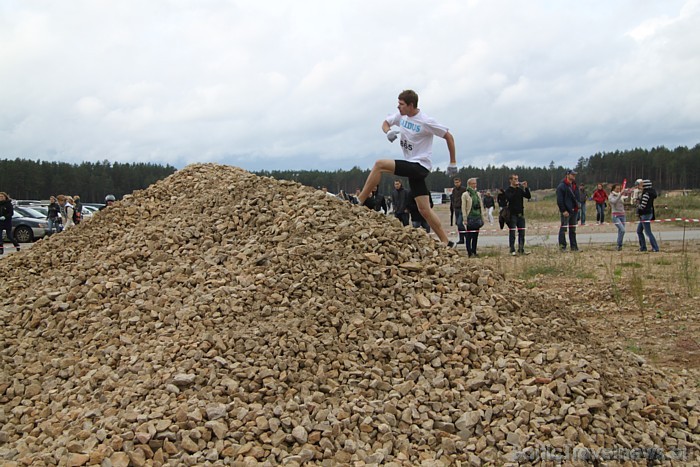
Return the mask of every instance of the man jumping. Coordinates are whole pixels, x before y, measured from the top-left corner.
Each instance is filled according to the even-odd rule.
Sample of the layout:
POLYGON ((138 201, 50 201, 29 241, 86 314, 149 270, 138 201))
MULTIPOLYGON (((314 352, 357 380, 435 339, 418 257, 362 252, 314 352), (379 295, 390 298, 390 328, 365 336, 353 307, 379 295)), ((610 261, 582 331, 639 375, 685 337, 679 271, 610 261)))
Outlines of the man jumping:
POLYGON ((430 194, 425 181, 432 168, 432 144, 434 135, 444 138, 447 144, 450 160, 447 171, 448 176, 453 177, 457 172, 454 138, 447 128, 418 109, 418 96, 413 90, 405 90, 398 95, 398 112, 388 117, 382 124, 382 129, 391 143, 399 137, 405 160, 380 159, 376 161, 358 198, 359 204, 364 204, 370 195, 373 188, 379 184, 382 173, 389 173, 408 178, 411 191, 414 195, 420 213, 441 241, 452 247, 454 242, 449 241, 438 217, 430 207, 430 194), (392 126, 398 126, 400 130, 391 130, 392 126))

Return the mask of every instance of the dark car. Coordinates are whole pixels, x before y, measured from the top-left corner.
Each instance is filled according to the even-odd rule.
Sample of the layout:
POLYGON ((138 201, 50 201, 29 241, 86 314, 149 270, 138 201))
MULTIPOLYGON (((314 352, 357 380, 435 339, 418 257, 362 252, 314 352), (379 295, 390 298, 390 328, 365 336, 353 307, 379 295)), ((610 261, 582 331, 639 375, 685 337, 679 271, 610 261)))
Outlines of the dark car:
MULTIPOLYGON (((44 215, 37 211, 31 208, 23 206, 15 206, 12 221, 13 237, 20 243, 29 243, 48 235, 48 224, 44 215)), ((3 231, 3 239, 7 238, 3 231)))

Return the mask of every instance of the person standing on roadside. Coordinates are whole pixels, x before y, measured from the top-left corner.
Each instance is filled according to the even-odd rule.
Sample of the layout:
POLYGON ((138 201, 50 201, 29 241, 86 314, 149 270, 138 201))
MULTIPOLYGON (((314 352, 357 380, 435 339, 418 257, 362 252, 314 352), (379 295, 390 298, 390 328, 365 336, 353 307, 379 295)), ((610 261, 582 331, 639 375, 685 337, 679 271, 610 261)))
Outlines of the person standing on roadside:
POLYGON ((392 193, 392 203, 394 207, 394 216, 406 227, 409 223, 408 198, 408 192, 404 188, 401 181, 397 179, 394 182, 394 189, 392 193))
POLYGON ((642 191, 637 211, 640 220, 637 229, 637 233, 641 252, 647 251, 647 247, 644 235, 646 233, 653 251, 658 253, 659 247, 651 228, 651 222, 654 218, 654 201, 658 196, 650 180, 646 179, 641 182, 642 191))
POLYGON ((489 224, 493 224, 494 221, 493 212, 495 205, 494 199, 490 192, 491 191, 486 191, 483 197, 483 203, 484 207, 487 211, 487 217, 489 224))
POLYGON ((524 213, 524 199, 531 199, 531 194, 528 186, 527 181, 519 182, 519 176, 516 174, 512 174, 509 179, 510 185, 504 192, 504 198, 508 207, 510 212, 509 231, 509 244, 510 254, 516 256, 515 243, 515 236, 517 230, 518 238, 518 247, 517 252, 520 254, 526 254, 524 249, 526 224, 524 213))
POLYGON ((605 219, 605 211, 606 203, 608 199, 608 195, 604 189, 602 184, 599 183, 596 189, 593 194, 593 199, 596 204, 596 219, 598 224, 603 224, 605 219))
POLYGON ((47 210, 47 220, 49 232, 49 235, 60 232, 62 229, 61 214, 61 210, 60 206, 57 201, 55 196, 51 196, 49 200, 49 204, 47 210))
POLYGON ((573 170, 567 170, 564 178, 558 186, 556 191, 557 199, 557 203, 560 213, 560 226, 558 240, 561 250, 565 251, 567 247, 566 238, 566 231, 568 231, 570 247, 571 251, 578 251, 576 235, 576 228, 578 215, 579 199, 579 192, 575 180, 577 172, 573 170))
POLYGON ((614 225, 618 228, 617 247, 617 251, 621 251, 622 249, 625 232, 626 215, 622 198, 621 186, 618 184, 613 184, 608 198, 611 206, 611 213, 614 225))
POLYGON ((381 159, 376 161, 359 196, 359 203, 364 204, 374 187, 380 183, 382 173, 389 173, 399 176, 408 177, 410 189, 414 196, 420 212, 440 240, 450 247, 455 246, 448 238, 442 226, 439 218, 430 207, 430 192, 425 181, 432 168, 432 145, 434 136, 444 138, 447 144, 450 162, 447 168, 447 175, 451 177, 457 174, 455 143, 452 135, 447 128, 418 109, 418 96, 413 90, 405 90, 398 95, 398 111, 384 120, 382 124, 382 129, 391 143, 399 138, 404 157, 404 160, 381 159), (398 126, 400 130, 392 130, 392 126, 398 126))
POLYGON ((12 228, 12 218, 14 214, 14 210, 10 197, 4 192, 0 192, 0 255, 4 254, 4 247, 3 232, 5 232, 9 240, 13 245, 17 251, 20 251, 20 245, 17 240, 13 237, 12 228))
POLYGON ((477 178, 470 178, 467 182, 468 187, 462 197, 461 207, 463 216, 466 220, 466 249, 469 257, 477 257, 477 247, 479 231, 484 224, 484 218, 485 210, 483 206, 483 202, 481 196, 477 190, 477 178))
POLYGON ((586 205, 588 198, 588 193, 585 186, 582 182, 579 186, 579 194, 580 204, 579 219, 581 226, 585 225, 586 221, 586 209, 587 205, 586 205))
POLYGON ((462 196, 468 190, 462 185, 461 178, 454 178, 453 183, 454 184, 450 198, 451 205, 454 211, 455 223, 458 230, 459 236, 458 244, 464 244, 465 242, 466 236, 462 206, 462 196))

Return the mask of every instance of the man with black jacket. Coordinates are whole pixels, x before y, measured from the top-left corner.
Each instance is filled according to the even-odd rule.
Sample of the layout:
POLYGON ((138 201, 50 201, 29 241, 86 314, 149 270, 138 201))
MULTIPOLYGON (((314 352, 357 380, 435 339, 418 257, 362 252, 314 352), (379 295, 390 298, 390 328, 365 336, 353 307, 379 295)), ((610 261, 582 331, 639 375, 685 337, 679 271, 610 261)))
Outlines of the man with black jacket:
POLYGON ((394 189, 392 193, 392 204, 394 208, 394 216, 401 221, 404 226, 409 225, 409 216, 407 194, 406 190, 404 189, 401 181, 397 179, 394 182, 394 189))
POLYGON ((647 251, 647 247, 644 235, 645 232, 652 247, 652 251, 659 252, 659 246, 651 230, 651 222, 654 218, 654 200, 658 196, 650 180, 642 180, 637 187, 642 189, 642 191, 637 212, 639 216, 639 223, 637 227, 637 233, 640 247, 640 251, 647 251))
POLYGON ((462 209, 462 195, 466 192, 466 188, 462 186, 460 178, 454 178, 454 186, 450 195, 450 205, 454 211, 455 221, 459 234, 459 240, 456 244, 464 244, 466 237, 466 230, 464 224, 462 209))
POLYGON ((565 251, 567 246, 566 239, 566 232, 568 229, 570 247, 571 251, 578 251, 576 235, 576 228, 580 201, 579 194, 580 193, 575 180, 577 172, 573 170, 567 170, 565 176, 556 189, 557 203, 560 213, 560 226, 558 239, 561 250, 565 251))
POLYGON ((509 230, 509 246, 511 255, 516 256, 515 243, 515 235, 517 229, 518 237, 518 254, 526 254, 524 249, 526 224, 524 214, 524 199, 531 199, 531 194, 528 186, 527 181, 519 182, 519 176, 516 174, 512 174, 509 179, 510 185, 504 192, 504 197, 510 212, 510 221, 508 222, 509 230))

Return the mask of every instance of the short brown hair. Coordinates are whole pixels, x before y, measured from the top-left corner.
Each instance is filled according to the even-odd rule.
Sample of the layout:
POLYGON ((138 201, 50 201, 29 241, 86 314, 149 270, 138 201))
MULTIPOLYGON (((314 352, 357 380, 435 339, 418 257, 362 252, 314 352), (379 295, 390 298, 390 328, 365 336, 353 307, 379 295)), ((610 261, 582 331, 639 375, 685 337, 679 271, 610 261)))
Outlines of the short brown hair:
POLYGON ((418 96, 416 92, 412 90, 404 90, 399 94, 398 99, 404 101, 408 105, 413 105, 414 109, 418 107, 418 96))

